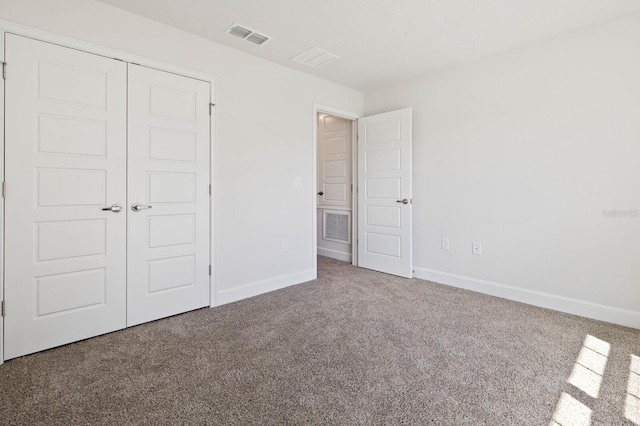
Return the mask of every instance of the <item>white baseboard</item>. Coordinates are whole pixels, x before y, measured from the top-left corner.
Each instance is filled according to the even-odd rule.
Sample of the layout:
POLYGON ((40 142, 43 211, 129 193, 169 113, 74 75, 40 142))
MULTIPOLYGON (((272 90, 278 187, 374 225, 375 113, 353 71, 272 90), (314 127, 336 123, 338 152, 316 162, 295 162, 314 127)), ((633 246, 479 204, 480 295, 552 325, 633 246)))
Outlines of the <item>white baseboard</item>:
POLYGON ((294 273, 288 274, 249 284, 236 288, 218 291, 216 295, 216 306, 218 306, 252 297, 298 284, 310 281, 316 278, 312 270, 306 270, 294 273))
POLYGON ((349 253, 345 253, 334 250, 327 249, 318 247, 317 252, 318 255, 327 257, 347 262, 352 262, 352 255, 349 253))
POLYGON ((494 296, 571 314, 634 328, 640 329, 640 312, 614 307, 552 294, 519 288, 503 284, 421 268, 415 267, 413 277, 425 280, 478 292, 494 296))

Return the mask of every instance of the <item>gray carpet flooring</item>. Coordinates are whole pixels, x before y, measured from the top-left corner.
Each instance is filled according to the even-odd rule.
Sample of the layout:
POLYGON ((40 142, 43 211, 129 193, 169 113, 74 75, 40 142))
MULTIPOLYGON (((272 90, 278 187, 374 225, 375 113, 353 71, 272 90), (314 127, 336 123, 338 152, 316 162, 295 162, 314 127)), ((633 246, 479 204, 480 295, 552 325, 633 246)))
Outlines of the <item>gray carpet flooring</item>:
POLYGON ((563 425, 638 424, 638 414, 631 361, 633 355, 640 355, 640 331, 591 320, 415 279, 409 280, 357 268, 331 259, 319 258, 319 280, 212 309, 203 309, 9 361, 0 367, 0 423, 4 425, 136 424, 351 425, 385 424, 436 425, 563 425))

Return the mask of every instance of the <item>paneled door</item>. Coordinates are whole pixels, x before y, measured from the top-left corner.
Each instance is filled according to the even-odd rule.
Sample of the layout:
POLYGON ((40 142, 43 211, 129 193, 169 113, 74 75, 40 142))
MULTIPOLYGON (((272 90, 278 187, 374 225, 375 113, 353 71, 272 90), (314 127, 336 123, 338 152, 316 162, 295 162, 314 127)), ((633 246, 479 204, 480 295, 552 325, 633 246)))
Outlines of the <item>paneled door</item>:
POLYGON ((6 306, 5 329, 5 360, 119 329, 126 325, 126 137, 126 66, 123 62, 7 33, 6 42, 7 77, 6 82, 6 171, 5 296, 6 306))
POLYGON ((326 114, 320 114, 318 126, 318 185, 319 205, 328 206, 335 206, 347 209, 351 209, 351 121, 326 114))
POLYGON ((210 83, 136 65, 129 65, 129 79, 128 230, 127 322, 129 326, 199 308, 209 305, 209 157, 209 121, 210 83))
POLYGON ((408 278, 412 277, 411 204, 411 109, 409 108, 358 119, 358 266, 408 278))

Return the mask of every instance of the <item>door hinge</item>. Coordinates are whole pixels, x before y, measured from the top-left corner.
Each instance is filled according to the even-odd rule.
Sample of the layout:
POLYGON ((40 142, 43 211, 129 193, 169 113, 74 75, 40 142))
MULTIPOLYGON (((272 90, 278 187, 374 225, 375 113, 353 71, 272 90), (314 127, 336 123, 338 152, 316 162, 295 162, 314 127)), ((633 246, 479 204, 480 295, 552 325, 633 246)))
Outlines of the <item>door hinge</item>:
POLYGON ((1 317, 5 317, 5 301, 2 301, 0 304, 0 315, 1 317))
POLYGON ((209 115, 212 116, 213 108, 214 106, 215 108, 215 104, 214 103, 210 103, 209 106, 209 115))
POLYGON ((212 193, 212 186, 213 185, 209 184, 209 194, 211 197, 212 193))
POLYGON ((209 266, 209 276, 211 276, 212 270, 212 268, 210 264, 209 266))
POLYGON ((6 72, 7 64, 6 62, 2 62, 2 78, 6 80, 6 72))
POLYGON ((2 184, 2 198, 6 198, 6 182, 3 181, 2 184))

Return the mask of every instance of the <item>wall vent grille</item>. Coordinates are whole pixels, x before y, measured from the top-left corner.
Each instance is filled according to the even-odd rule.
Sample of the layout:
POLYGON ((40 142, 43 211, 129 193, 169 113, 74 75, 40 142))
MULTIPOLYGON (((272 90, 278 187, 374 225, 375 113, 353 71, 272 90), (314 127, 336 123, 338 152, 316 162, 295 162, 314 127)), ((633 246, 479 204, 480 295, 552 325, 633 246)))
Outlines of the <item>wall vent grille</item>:
POLYGON ((324 210, 323 239, 333 241, 344 243, 350 243, 350 236, 351 232, 350 227, 350 212, 344 211, 330 211, 324 210))

